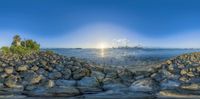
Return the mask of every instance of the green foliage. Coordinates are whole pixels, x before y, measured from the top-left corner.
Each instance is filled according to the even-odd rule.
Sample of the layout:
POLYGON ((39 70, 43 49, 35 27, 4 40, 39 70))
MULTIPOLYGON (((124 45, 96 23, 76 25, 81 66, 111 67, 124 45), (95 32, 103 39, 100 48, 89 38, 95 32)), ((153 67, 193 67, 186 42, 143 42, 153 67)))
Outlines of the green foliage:
POLYGON ((10 52, 10 48, 5 46, 1 48, 2 53, 7 54, 11 53, 10 52))
POLYGON ((37 44, 38 43, 32 40, 26 40, 21 42, 21 46, 25 47, 26 48, 31 50, 38 51, 40 50, 40 46, 41 45, 37 44))
POLYGON ((50 55, 54 54, 54 52, 50 50, 47 50, 46 53, 50 55))
POLYGON ((1 49, 2 53, 7 54, 11 54, 24 55, 33 53, 41 51, 40 50, 40 46, 36 41, 30 40, 21 41, 21 37, 18 35, 17 35, 13 37, 13 41, 11 46, 9 47, 2 47, 1 49))
POLYGON ((25 55, 31 52, 31 51, 26 48, 22 46, 11 46, 10 49, 11 52, 15 54, 24 55, 25 55))

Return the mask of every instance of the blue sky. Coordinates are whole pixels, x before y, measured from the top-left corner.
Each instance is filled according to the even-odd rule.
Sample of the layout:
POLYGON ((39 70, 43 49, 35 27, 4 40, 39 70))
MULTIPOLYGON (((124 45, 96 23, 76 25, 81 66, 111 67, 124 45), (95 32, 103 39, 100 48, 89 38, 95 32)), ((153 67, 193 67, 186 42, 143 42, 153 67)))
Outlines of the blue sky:
POLYGON ((104 43, 108 47, 112 46, 113 40, 128 39, 129 41, 129 45, 133 46, 139 44, 149 47, 189 48, 190 47, 200 48, 200 5, 199 7, 200 1, 198 0, 0 0, 0 46, 7 45, 11 44, 12 36, 16 34, 20 34, 24 38, 30 38, 34 39, 40 43, 43 48, 48 47, 98 47, 100 43, 104 43))

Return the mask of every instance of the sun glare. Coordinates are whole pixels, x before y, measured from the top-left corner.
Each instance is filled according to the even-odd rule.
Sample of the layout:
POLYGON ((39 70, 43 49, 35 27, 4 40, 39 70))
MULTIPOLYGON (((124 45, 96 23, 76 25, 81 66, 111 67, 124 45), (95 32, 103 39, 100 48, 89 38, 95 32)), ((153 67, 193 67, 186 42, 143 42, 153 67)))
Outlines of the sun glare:
POLYGON ((102 49, 103 49, 107 48, 107 44, 105 42, 101 42, 101 44, 100 42, 97 48, 102 49))

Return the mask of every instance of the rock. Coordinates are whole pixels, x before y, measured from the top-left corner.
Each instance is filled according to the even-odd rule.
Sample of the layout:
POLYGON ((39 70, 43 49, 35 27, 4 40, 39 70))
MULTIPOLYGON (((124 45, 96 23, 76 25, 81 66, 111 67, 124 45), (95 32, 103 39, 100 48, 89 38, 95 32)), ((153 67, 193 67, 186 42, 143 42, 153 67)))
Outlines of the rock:
POLYGON ((76 81, 74 80, 63 80, 59 79, 61 80, 56 80, 56 85, 59 86, 75 86, 76 85, 76 81))
POLYGON ((51 88, 55 86, 55 82, 52 80, 48 80, 47 85, 46 84, 47 88, 51 88))
POLYGON ((36 66, 34 66, 30 68, 32 69, 30 70, 36 71, 40 68, 36 66))
POLYGON ((78 80, 78 86, 83 87, 99 87, 99 83, 97 79, 94 77, 86 77, 82 78, 79 82, 78 80))
POLYGON ((171 80, 165 80, 161 82, 160 83, 161 89, 176 89, 180 87, 181 83, 179 81, 171 80))
POLYGON ((70 79, 72 74, 71 70, 66 68, 62 71, 62 72, 64 79, 70 79))
POLYGON ((133 82, 133 84, 131 85, 129 89, 132 91, 137 92, 154 92, 157 90, 156 81, 155 83, 152 79, 148 78, 145 78, 147 79, 136 80, 138 81, 133 82))
POLYGON ((26 71, 28 69, 28 65, 22 65, 17 67, 17 71, 26 71))
POLYGON ((48 77, 51 79, 55 79, 53 80, 58 79, 62 77, 62 74, 61 73, 56 71, 56 72, 49 73, 48 77))
POLYGON ((118 83, 119 84, 109 84, 103 85, 103 89, 106 90, 117 90, 126 88, 128 87, 122 84, 118 83))
POLYGON ((42 78, 42 76, 40 75, 38 75, 31 78, 31 84, 34 84, 39 83, 42 78))
POLYGON ((40 96, 44 96, 42 97, 47 96, 52 96, 52 94, 48 94, 48 90, 47 89, 42 87, 37 87, 39 88, 36 88, 30 91, 25 92, 24 94, 28 96, 34 97, 38 96, 36 97, 40 96))
POLYGON ((56 87, 49 89, 48 92, 50 94, 53 96, 75 96, 80 95, 80 94, 79 90, 73 87, 56 87))
POLYGON ((200 84, 197 84, 193 83, 195 84, 185 85, 181 85, 181 89, 187 90, 196 91, 200 90, 200 84))
POLYGON ((92 72, 91 76, 94 77, 96 77, 99 82, 100 80, 100 82, 104 79, 105 75, 105 74, 102 73, 97 71, 92 71, 92 72))
POLYGON ((10 75, 9 77, 5 79, 5 85, 11 88, 13 88, 17 87, 17 77, 13 75, 10 75))
POLYGON ((73 72, 73 79, 78 80, 80 80, 82 78, 90 75, 90 71, 88 69, 82 68, 83 69, 79 69, 73 72))
POLYGON ((8 74, 12 74, 14 70, 13 67, 7 67, 3 70, 8 74))

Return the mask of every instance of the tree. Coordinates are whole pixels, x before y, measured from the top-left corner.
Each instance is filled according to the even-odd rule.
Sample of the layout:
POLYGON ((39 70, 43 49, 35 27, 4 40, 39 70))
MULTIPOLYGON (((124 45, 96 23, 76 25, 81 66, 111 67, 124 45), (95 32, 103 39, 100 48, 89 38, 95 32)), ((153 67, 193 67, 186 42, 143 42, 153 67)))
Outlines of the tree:
POLYGON ((20 46, 21 44, 21 37, 19 35, 15 35, 13 38, 12 46, 20 46))
POLYGON ((31 40, 26 40, 21 42, 21 46, 23 46, 23 47, 28 49, 31 50, 38 51, 40 49, 40 45, 35 41, 31 40))

